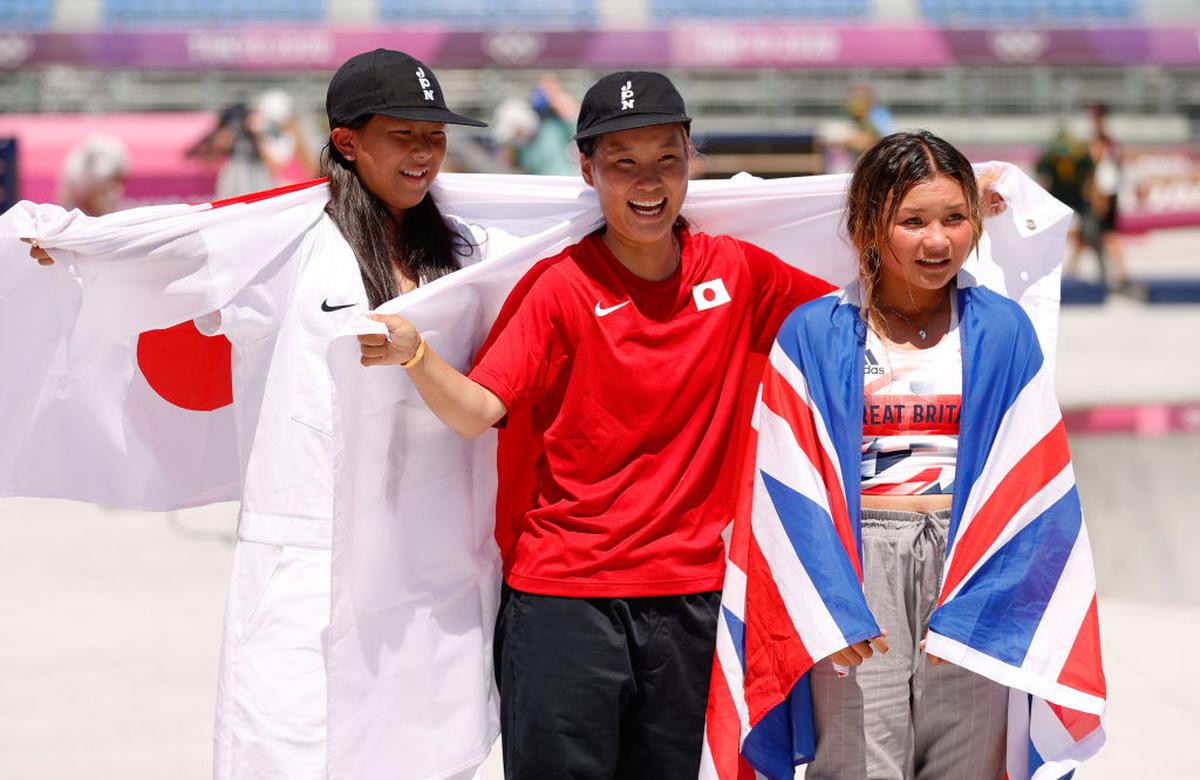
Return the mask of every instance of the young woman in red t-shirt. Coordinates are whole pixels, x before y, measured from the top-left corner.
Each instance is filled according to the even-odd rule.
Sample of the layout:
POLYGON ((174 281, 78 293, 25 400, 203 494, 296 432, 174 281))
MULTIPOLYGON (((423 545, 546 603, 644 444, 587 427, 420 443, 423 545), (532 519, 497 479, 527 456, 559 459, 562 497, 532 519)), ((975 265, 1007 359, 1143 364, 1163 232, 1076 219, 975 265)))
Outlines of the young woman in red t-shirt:
POLYGON ((466 377, 438 358, 410 322, 385 316, 389 336, 360 336, 364 365, 402 364, 432 410, 462 436, 474 437, 507 416, 527 422, 538 451, 528 504, 501 537, 506 589, 495 636, 506 776, 693 778, 697 775, 724 560, 721 533, 732 517, 735 438, 744 373, 751 353, 766 353, 783 318, 796 307, 833 287, 736 238, 692 232, 678 217, 688 189, 690 121, 682 99, 669 80, 657 73, 621 72, 602 78, 586 93, 577 126, 583 178, 595 189, 607 224, 594 234, 537 265, 516 289, 475 368, 466 377))

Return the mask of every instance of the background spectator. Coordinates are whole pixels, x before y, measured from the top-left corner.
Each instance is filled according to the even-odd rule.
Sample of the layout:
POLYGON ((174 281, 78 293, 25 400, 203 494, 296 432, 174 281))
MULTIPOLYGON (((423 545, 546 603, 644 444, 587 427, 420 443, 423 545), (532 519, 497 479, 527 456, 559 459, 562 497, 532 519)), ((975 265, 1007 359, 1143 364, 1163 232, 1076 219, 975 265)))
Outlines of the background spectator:
POLYGON ((60 169, 58 187, 58 202, 67 209, 77 208, 90 216, 99 216, 117 210, 125 188, 124 181, 129 169, 128 152, 120 139, 109 135, 93 134, 72 149, 67 155, 60 169))
POLYGON ((577 175, 579 170, 578 156, 572 139, 578 106, 574 98, 564 90, 554 75, 548 74, 543 76, 538 87, 533 90, 528 100, 513 99, 500 104, 495 115, 493 136, 503 148, 503 153, 509 163, 523 172, 540 175, 577 175))

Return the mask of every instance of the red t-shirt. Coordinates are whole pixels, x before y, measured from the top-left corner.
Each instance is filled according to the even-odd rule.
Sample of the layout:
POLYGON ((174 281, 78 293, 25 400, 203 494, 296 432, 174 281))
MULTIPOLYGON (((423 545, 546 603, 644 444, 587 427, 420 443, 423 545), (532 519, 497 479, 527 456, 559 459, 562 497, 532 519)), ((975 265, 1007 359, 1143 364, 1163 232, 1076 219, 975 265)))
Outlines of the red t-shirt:
POLYGON ((596 234, 532 268, 506 305, 470 377, 496 394, 515 417, 528 426, 539 450, 523 512, 512 518, 513 528, 498 528, 506 581, 513 588, 538 594, 583 597, 627 597, 682 594, 720 589, 724 571, 722 531, 733 515, 736 424, 746 414, 739 401, 749 355, 768 351, 781 322, 797 306, 834 288, 830 284, 787 265, 765 250, 729 237, 683 232, 681 261, 673 276, 659 282, 639 278, 619 263, 596 234))

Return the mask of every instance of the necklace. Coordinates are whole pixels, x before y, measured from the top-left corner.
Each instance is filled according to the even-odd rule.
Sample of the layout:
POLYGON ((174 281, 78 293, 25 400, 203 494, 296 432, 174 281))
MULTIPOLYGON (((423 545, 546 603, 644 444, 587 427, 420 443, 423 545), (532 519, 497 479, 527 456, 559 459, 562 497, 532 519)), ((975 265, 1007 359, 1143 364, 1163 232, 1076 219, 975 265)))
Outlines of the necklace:
POLYGON ((926 312, 916 312, 907 314, 900 310, 886 304, 880 303, 876 304, 878 308, 897 317, 911 327, 916 327, 919 339, 923 342, 927 340, 929 327, 932 322, 944 309, 948 308, 950 300, 947 296, 944 301, 926 312), (925 315, 918 320, 918 314, 925 315))

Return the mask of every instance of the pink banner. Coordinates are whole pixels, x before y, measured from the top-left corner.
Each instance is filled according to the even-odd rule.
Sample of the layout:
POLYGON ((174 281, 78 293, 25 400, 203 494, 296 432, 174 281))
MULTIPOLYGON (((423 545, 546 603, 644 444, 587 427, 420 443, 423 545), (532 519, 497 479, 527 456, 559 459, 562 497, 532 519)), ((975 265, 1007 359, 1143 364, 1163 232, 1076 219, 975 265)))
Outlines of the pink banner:
POLYGON ((1132 406, 1104 406, 1073 410, 1064 410, 1063 415, 1065 427, 1071 434, 1133 434, 1141 436, 1158 436, 1173 433, 1200 433, 1200 404, 1148 404, 1132 406))
POLYGON ((235 25, 201 28, 177 27, 146 30, 75 33, 9 32, 0 35, 0 70, 62 63, 102 68, 265 70, 332 70, 352 54, 378 47, 400 48, 438 67, 583 67, 602 69, 629 67, 749 68, 896 67, 933 68, 960 65, 1159 65, 1171 67, 1200 66, 1200 27, 1195 25, 1164 27, 1110 26, 1050 28, 1023 25, 970 28, 942 28, 916 23, 909 25, 869 24, 740 23, 721 19, 648 25, 637 29, 587 28, 565 30, 499 23, 494 27, 448 28, 435 24, 340 27, 324 25, 235 25))
POLYGON ((1120 194, 1119 226, 1123 231, 1140 232, 1159 228, 1200 225, 1200 147, 1173 147, 1157 148, 1124 148, 1122 155, 1122 174, 1124 179, 1120 194))
POLYGON ((39 202, 57 202, 60 169, 69 151, 94 134, 117 138, 127 152, 129 165, 121 208, 157 203, 206 202, 213 197, 215 174, 213 167, 185 157, 185 151, 214 127, 217 115, 207 112, 99 115, 79 114, 0 114, 0 137, 17 139, 19 197, 39 202))
POLYGON ((1150 31, 1147 60, 1152 63, 1168 66, 1195 66, 1200 64, 1200 24, 1182 27, 1154 29, 1150 31))
POLYGON ((829 25, 781 24, 746 24, 698 22, 674 25, 670 30, 671 65, 677 67, 711 68, 716 67, 845 67, 849 65, 872 67, 901 66, 924 67, 942 67, 952 63, 945 41, 938 31, 923 26, 850 28, 829 25))

